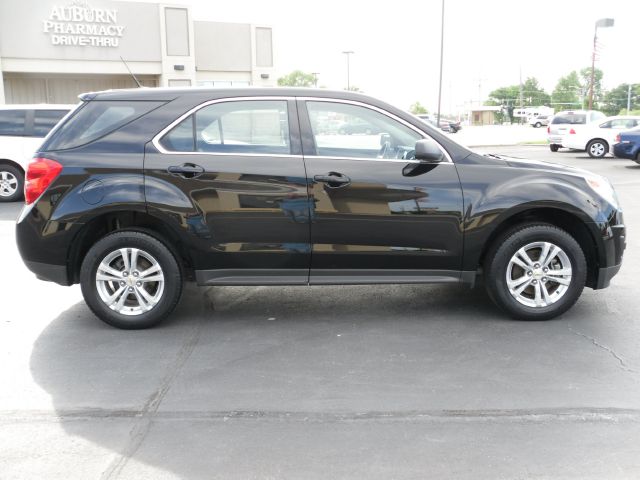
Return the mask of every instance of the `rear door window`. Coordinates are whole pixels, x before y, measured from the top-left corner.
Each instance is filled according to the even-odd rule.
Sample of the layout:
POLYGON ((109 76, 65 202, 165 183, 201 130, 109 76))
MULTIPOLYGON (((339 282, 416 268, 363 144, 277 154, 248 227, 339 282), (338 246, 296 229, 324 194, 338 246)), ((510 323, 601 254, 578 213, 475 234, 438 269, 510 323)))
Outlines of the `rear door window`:
POLYGON ((23 136, 25 133, 25 126, 26 110, 0 110, 0 135, 5 136, 23 136))
POLYGON ((216 103, 206 106, 184 119, 161 139, 160 143, 166 150, 174 152, 198 152, 252 154, 291 154, 287 102, 279 100, 248 100, 216 103))
POLYGON ((42 148, 48 150, 59 150, 73 148, 87 144, 110 133, 153 110, 164 103, 152 101, 104 101, 94 100, 87 103, 82 107, 52 134, 53 136, 42 148))
POLYGON ((34 116, 34 120, 33 135, 39 137, 45 137, 49 132, 68 112, 68 110, 36 110, 34 116))

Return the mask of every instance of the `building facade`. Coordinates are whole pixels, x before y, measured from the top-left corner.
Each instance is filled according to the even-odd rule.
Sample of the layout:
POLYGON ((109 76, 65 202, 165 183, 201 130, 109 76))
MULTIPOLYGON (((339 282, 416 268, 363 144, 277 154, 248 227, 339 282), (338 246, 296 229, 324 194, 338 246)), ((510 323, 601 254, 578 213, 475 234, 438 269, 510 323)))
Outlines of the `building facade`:
POLYGON ((0 103, 76 103, 78 94, 89 91, 135 87, 135 82, 128 71, 127 66, 144 86, 272 86, 276 84, 273 72, 273 32, 269 26, 193 20, 189 6, 102 0, 71 0, 25 0, 15 1, 2 0, 0 4, 0 103))

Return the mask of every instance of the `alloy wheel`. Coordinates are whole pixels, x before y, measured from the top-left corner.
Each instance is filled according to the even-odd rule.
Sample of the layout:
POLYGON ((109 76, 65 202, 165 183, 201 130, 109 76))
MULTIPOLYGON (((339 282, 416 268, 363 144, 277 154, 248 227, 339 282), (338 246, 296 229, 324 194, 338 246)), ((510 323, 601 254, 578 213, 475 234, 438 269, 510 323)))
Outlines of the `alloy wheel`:
POLYGON ((150 254, 140 249, 134 248, 122 248, 109 253, 100 263, 96 272, 96 287, 101 300, 112 310, 123 315, 134 316, 143 314, 153 309, 163 296, 165 282, 163 270, 158 261, 150 254))
POLYGON ((506 281, 509 292, 516 301, 528 307, 539 308, 547 307, 559 301, 566 293, 572 280, 572 267, 568 256, 561 248, 551 242, 534 242, 526 245, 519 249, 512 257, 508 264, 506 271, 506 281))
POLYGON ((0 171, 0 196, 5 197, 9 197, 14 196, 16 192, 18 187, 18 180, 16 176, 12 173, 7 171, 0 171))

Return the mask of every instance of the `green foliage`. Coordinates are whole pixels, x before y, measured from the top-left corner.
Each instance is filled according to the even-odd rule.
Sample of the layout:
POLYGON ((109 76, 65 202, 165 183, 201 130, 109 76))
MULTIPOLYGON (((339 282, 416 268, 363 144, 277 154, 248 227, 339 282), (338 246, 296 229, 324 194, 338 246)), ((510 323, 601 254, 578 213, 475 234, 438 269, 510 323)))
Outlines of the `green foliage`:
POLYGON ((415 103, 410 106, 410 112, 415 115, 422 114, 427 114, 428 110, 418 101, 415 102, 415 103))
MULTIPOLYGON (((591 84, 591 67, 585 67, 580 72, 580 77, 581 85, 585 94, 584 108, 588 108, 588 101, 591 84)), ((596 68, 594 71, 594 93, 593 97, 594 105, 602 99, 602 82, 603 74, 602 70, 596 68)))
POLYGON ((306 87, 311 87, 315 85, 315 76, 311 73, 306 73, 300 70, 294 70, 294 71, 282 77, 278 78, 278 86, 306 87))
POLYGON ((560 78, 551 96, 551 101, 555 108, 555 112, 562 110, 581 107, 580 95, 583 90, 577 71, 572 71, 567 75, 560 78))
MULTIPOLYGON (((633 114, 635 113, 626 113, 626 110, 629 84, 624 83, 608 91, 603 97, 600 107, 604 113, 611 116, 620 114, 622 115, 633 114)), ((640 84, 631 84, 631 110, 638 109, 640 108, 640 84)))
POLYGON ((551 97, 544 90, 539 84, 536 78, 532 77, 528 77, 523 84, 523 106, 538 106, 549 105, 551 97))

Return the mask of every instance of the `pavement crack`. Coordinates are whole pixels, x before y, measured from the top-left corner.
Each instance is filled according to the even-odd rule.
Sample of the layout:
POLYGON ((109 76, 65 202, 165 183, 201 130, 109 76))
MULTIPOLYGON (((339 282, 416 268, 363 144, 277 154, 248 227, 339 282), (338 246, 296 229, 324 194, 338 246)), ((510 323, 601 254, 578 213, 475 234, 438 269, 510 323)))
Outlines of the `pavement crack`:
POLYGON ((118 457, 113 460, 101 476, 101 480, 110 480, 118 477, 131 457, 135 454, 142 444, 148 433, 159 407, 174 381, 195 349, 200 336, 203 324, 202 314, 200 318, 190 331, 173 361, 169 366, 158 388, 153 392, 140 410, 135 411, 136 422, 130 431, 128 443, 118 457))
POLYGON ((637 371, 629 367, 625 362, 623 358, 619 355, 611 348, 598 342, 596 338, 590 336, 580 332, 574 329, 570 326, 567 326, 568 330, 576 335, 580 336, 591 341, 594 346, 605 351, 610 354, 613 358, 617 360, 621 369, 631 373, 638 373, 637 371))

